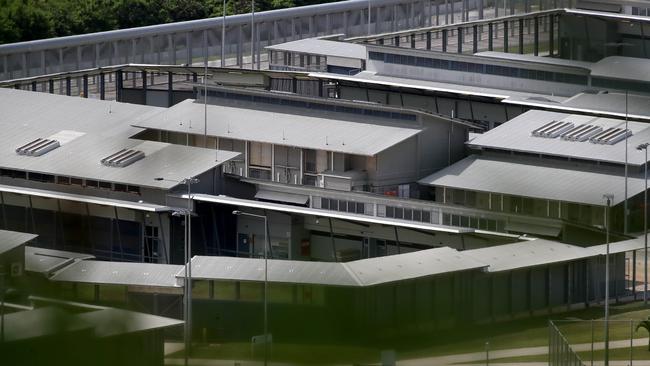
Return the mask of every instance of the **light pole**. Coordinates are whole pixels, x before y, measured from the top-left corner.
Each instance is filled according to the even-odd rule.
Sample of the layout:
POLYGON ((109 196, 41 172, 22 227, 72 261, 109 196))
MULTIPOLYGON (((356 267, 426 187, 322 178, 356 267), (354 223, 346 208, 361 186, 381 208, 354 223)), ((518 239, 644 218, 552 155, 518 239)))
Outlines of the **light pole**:
POLYGON ((255 62, 255 23, 254 25, 255 19, 255 0, 251 0, 251 70, 255 69, 254 68, 255 62))
POLYGON ((0 343, 4 342, 4 308, 5 286, 5 278, 4 265, 0 264, 0 343))
POLYGON ((260 215, 244 212, 239 210, 235 210, 231 213, 238 216, 247 216, 262 219, 264 220, 264 238, 265 236, 264 245, 264 306, 263 322, 264 334, 264 365, 266 366, 268 363, 268 253, 268 219, 266 215, 260 215))
POLYGON ((199 183, 199 179, 190 177, 179 181, 158 177, 153 180, 160 181, 167 181, 187 185, 188 205, 185 210, 173 211, 172 216, 179 216, 184 215, 185 226, 184 235, 184 273, 185 277, 184 284, 184 318, 185 322, 184 329, 184 365, 187 366, 188 364, 191 345, 192 323, 191 319, 192 315, 191 308, 192 289, 191 278, 191 212, 191 185, 199 183))
POLYGON ((647 266, 648 258, 648 229, 647 225, 648 219, 647 217, 648 211, 648 149, 649 143, 644 143, 637 146, 637 150, 641 150, 645 151, 644 170, 645 189, 644 192, 644 292, 643 297, 644 303, 647 307, 648 301, 647 297, 648 287, 648 264, 647 266))
POLYGON ((222 15, 222 34, 221 55, 221 67, 225 67, 225 35, 226 25, 225 27, 226 19, 226 0, 223 0, 223 5, 222 10, 223 14, 222 15))
POLYGON ((613 194, 606 194, 602 196, 606 201, 605 215, 606 237, 606 246, 605 291, 605 333, 604 337, 605 349, 605 366, 609 366, 609 327, 608 323, 609 317, 609 259, 610 247, 609 243, 610 239, 609 237, 610 225, 610 208, 614 197, 613 194))

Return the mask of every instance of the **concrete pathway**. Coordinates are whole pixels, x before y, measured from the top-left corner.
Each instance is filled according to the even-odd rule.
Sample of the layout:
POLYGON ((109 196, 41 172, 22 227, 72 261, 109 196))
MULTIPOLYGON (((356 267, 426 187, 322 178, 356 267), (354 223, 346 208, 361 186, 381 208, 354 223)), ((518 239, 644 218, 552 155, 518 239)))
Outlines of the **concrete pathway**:
MULTIPOLYGON (((403 360, 397 362, 397 366, 439 365, 461 365, 465 363, 474 363, 486 360, 486 352, 474 352, 476 353, 456 354, 452 355, 403 360)), ((548 354, 548 346, 520 348, 501 350, 494 350, 489 352, 489 359, 496 359, 525 356, 544 355, 548 354)), ((630 344, 630 340, 622 340, 620 341, 610 341, 610 349, 624 348, 628 348, 630 344)), ((573 350, 577 352, 590 351, 592 347, 590 343, 571 345, 573 350)), ((648 345, 648 338, 641 338, 633 340, 633 347, 648 345)), ((545 362, 540 363, 538 362, 525 363, 517 362, 517 365, 525 364, 530 366, 547 365, 545 362)), ((594 350, 600 350, 604 349, 604 342, 597 342, 593 346, 594 350)), ((635 361, 633 365, 645 366, 644 361, 635 361)), ((497 365, 497 363, 489 362, 491 366, 497 365)), ((624 361, 621 365, 629 365, 629 360, 626 364, 624 361)), ((647 360, 647 366, 650 366, 650 360, 647 360)), ((618 365, 612 361, 609 365, 618 365)), ((514 363, 505 363, 511 366, 514 363)), ((594 366, 598 363, 594 361, 594 366)))

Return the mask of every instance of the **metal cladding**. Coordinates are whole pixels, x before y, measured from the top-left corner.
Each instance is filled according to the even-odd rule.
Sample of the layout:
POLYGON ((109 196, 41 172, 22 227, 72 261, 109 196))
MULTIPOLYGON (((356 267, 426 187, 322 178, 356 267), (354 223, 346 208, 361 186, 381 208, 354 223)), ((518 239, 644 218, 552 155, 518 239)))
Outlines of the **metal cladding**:
POLYGON ((56 140, 47 139, 41 138, 37 138, 37 139, 16 149, 16 153, 20 155, 33 156, 40 156, 45 154, 50 151, 60 147, 60 142, 56 140))

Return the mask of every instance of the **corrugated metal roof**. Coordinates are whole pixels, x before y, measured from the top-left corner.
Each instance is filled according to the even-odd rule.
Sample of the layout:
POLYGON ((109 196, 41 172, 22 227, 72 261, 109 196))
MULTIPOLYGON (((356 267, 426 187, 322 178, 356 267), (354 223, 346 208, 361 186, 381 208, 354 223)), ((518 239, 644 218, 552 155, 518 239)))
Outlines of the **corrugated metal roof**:
MULTIPOLYGON (((435 231, 455 233, 470 233, 478 230, 467 228, 461 228, 442 225, 437 225, 404 220, 395 219, 364 215, 325 210, 312 208, 292 206, 280 204, 242 199, 221 195, 192 194, 192 199, 199 201, 210 202, 250 208, 266 209, 274 211, 333 218, 358 222, 370 223, 402 227, 430 231, 435 231)), ((187 199, 187 194, 182 196, 187 199)), ((496 236, 500 233, 494 233, 496 236)))
POLYGON ((12 231, 4 230, 0 230, 0 255, 23 245, 37 237, 38 235, 27 233, 12 231))
POLYGON ((650 82, 650 60, 643 58, 638 58, 618 56, 610 56, 602 59, 591 66, 591 77, 601 77, 615 79, 630 80, 639 82, 650 82))
MULTIPOLYGON (((331 285, 340 286, 358 286, 359 284, 340 263, 296 261, 269 259, 268 264, 268 278, 270 282, 331 285)), ((264 281, 264 259, 204 256, 195 256, 192 260, 192 279, 199 279, 230 280, 237 281, 264 281)), ((180 278, 185 277, 182 270, 177 273, 180 278)))
MULTIPOLYGON (((617 175, 559 168, 549 166, 535 165, 531 163, 509 161, 472 155, 419 181, 420 184, 520 196, 604 206, 603 194, 614 194, 614 206, 624 200, 624 179, 623 175, 617 175)), ((644 179, 629 177, 628 182, 628 192, 630 198, 644 190, 644 179)))
MULTIPOLYGON (((539 108, 543 108, 564 113, 569 113, 586 114, 614 118, 624 119, 626 115, 626 110, 625 93, 619 93, 609 92, 607 93, 579 93, 572 97, 560 102, 546 98, 540 98, 516 96, 512 96, 502 101, 503 103, 517 105, 524 105, 539 108)), ((629 94, 627 104, 627 115, 628 119, 633 120, 650 121, 650 97, 636 94, 629 94)))
MULTIPOLYGON (((268 259, 268 278, 269 282, 312 284, 339 286, 369 286, 461 271, 482 269, 486 266, 483 262, 470 258, 451 248, 443 247, 396 255, 359 260, 343 263, 295 261, 268 259)), ((264 259, 250 258, 216 257, 198 256, 192 259, 192 279, 203 279, 243 281, 264 281, 264 259)), ((177 276, 184 277, 184 272, 180 271, 177 276)))
POLYGON ((25 195, 70 201, 107 206, 131 209, 150 212, 162 212, 174 210, 175 209, 165 206, 140 202, 135 202, 98 197, 59 192, 53 191, 29 188, 4 185, 0 185, 0 192, 20 194, 25 195))
MULTIPOLYGON (((625 128, 625 121, 598 117, 579 115, 573 115, 546 111, 532 110, 522 114, 507 122, 485 133, 475 137, 468 145, 472 147, 490 148, 534 153, 616 163, 623 164, 625 160, 625 141, 621 141, 613 145, 596 144, 588 141, 578 142, 564 140, 560 138, 541 138, 532 135, 532 131, 555 120, 570 122, 577 126, 583 124, 601 126, 605 129, 609 127, 625 128)), ((650 128, 648 124, 639 122, 628 122, 628 127, 634 134, 628 138, 628 163, 632 165, 643 165, 645 158, 644 151, 637 151, 636 146, 650 140, 650 128)))
POLYGON ((69 97, 43 93, 36 93, 10 89, 0 89, 0 128, 3 132, 0 136, 0 167, 41 173, 99 180, 142 186, 168 189, 178 184, 168 181, 153 181, 155 177, 162 177, 172 180, 177 180, 198 175, 238 155, 231 152, 219 152, 219 163, 214 150, 183 146, 157 142, 136 140, 128 138, 142 130, 129 125, 143 118, 160 113, 164 108, 69 97), (39 157, 22 156, 15 153, 16 148, 38 138, 45 138, 63 132, 77 137, 60 142, 62 146, 39 157), (144 152, 147 157, 124 168, 108 167, 100 164, 100 160, 124 148, 135 148, 144 152))
MULTIPOLYGON (((255 109, 254 105, 239 107, 209 104, 207 108, 208 114, 208 135, 232 139, 270 143, 280 145, 347 153, 369 156, 373 156, 384 150, 421 132, 418 128, 376 123, 367 123, 367 117, 353 119, 352 115, 348 116, 351 120, 346 120, 337 114, 324 112, 322 117, 300 114, 291 114, 286 111, 291 107, 279 106, 274 109, 255 109)), ((204 105, 193 100, 185 100, 162 113, 135 123, 139 127, 186 133, 204 135, 204 105)), ((373 117, 373 121, 382 119, 373 117)))
POLYGON ((265 49, 269 50, 293 52, 317 55, 331 56, 345 58, 366 59, 366 48, 363 44, 347 42, 327 40, 316 38, 308 38, 265 47, 265 49))
MULTIPOLYGON (((610 243, 610 254, 622 253, 625 252, 644 249, 645 245, 643 236, 631 239, 612 243, 610 243)), ((590 247, 588 248, 601 255, 605 255, 607 250, 607 245, 605 244, 590 247)))
POLYGON ((55 281, 91 283, 96 284, 111 284, 140 286, 163 287, 181 287, 176 278, 176 274, 184 267, 180 265, 155 264, 151 263, 119 262, 111 262, 84 260, 75 263, 63 269, 50 278, 55 281))
POLYGON ((650 18, 646 16, 639 16, 627 14, 607 12, 596 11, 590 10, 577 9, 565 8, 564 12, 568 14, 585 15, 589 16, 606 18, 610 19, 619 20, 624 20, 646 22, 650 22, 650 18))
POLYGON ((109 308, 105 309, 86 312, 75 315, 76 318, 83 321, 93 325, 95 337, 106 337, 152 330, 179 325, 185 323, 181 320, 164 317, 114 308, 109 308))
POLYGON ((76 261, 81 260, 92 259, 96 257, 88 254, 73 252, 25 246, 25 270, 30 272, 39 273, 48 276, 55 271, 60 269, 76 261))
POLYGON ((529 63, 534 63, 557 66, 572 67, 590 70, 592 64, 591 62, 579 61, 551 57, 537 56, 530 54, 509 53, 492 51, 484 51, 473 54, 477 56, 516 61, 521 61, 529 63))
POLYGON ((523 98, 534 96, 542 96, 558 100, 563 100, 567 98, 547 95, 520 92, 511 90, 490 88, 441 82, 429 81, 381 75, 371 71, 364 71, 354 75, 344 75, 329 73, 310 73, 309 76, 324 79, 340 80, 358 82, 379 85, 383 85, 421 90, 450 93, 455 94, 476 96, 500 99, 505 99, 514 96, 519 96, 523 98))
POLYGON ((367 286, 431 276, 462 271, 482 269, 487 266, 484 261, 466 256, 464 253, 448 247, 442 247, 403 254, 388 256, 365 259, 344 263, 344 264, 360 282, 363 286, 367 286))
POLYGON ((540 239, 535 240, 464 251, 463 254, 470 257, 488 264, 488 272, 499 272, 550 264, 571 261, 584 258, 596 256, 595 252, 589 249, 562 243, 540 239))

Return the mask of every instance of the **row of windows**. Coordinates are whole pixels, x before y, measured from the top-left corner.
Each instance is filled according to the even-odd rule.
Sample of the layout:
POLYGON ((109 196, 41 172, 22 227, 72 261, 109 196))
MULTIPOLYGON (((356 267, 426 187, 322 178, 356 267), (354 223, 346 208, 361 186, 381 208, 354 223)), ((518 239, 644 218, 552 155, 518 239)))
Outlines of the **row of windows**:
POLYGON ((563 73, 509 67, 448 60, 433 59, 429 58, 404 55, 400 55, 376 52, 369 52, 370 60, 382 61, 388 63, 414 66, 456 71, 494 75, 517 78, 565 83, 574 84, 587 85, 588 81, 587 76, 563 73))
POLYGON ((59 176, 30 172, 8 169, 0 169, 0 176, 22 179, 27 179, 33 181, 45 183, 55 183, 65 185, 72 185, 102 189, 111 190, 119 192, 125 192, 137 194, 140 194, 140 187, 136 186, 109 182, 86 179, 77 178, 65 176, 59 176))
POLYGON ((353 213, 360 214, 365 214, 365 204, 361 202, 357 202, 342 200, 325 198, 321 198, 321 208, 324 209, 336 211, 353 213))
POLYGON ((411 121, 415 121, 417 116, 410 114, 384 111, 346 106, 323 103, 310 102, 298 100, 292 100, 280 98, 276 98, 265 96, 249 95, 230 92, 218 91, 209 91, 208 95, 214 97, 238 100, 255 103, 282 105, 313 110, 321 110, 326 111, 361 115, 411 121))
POLYGON ((431 223, 431 211, 427 210, 414 209, 408 208, 390 206, 386 206, 385 209, 386 217, 391 218, 401 219, 420 222, 431 223))

